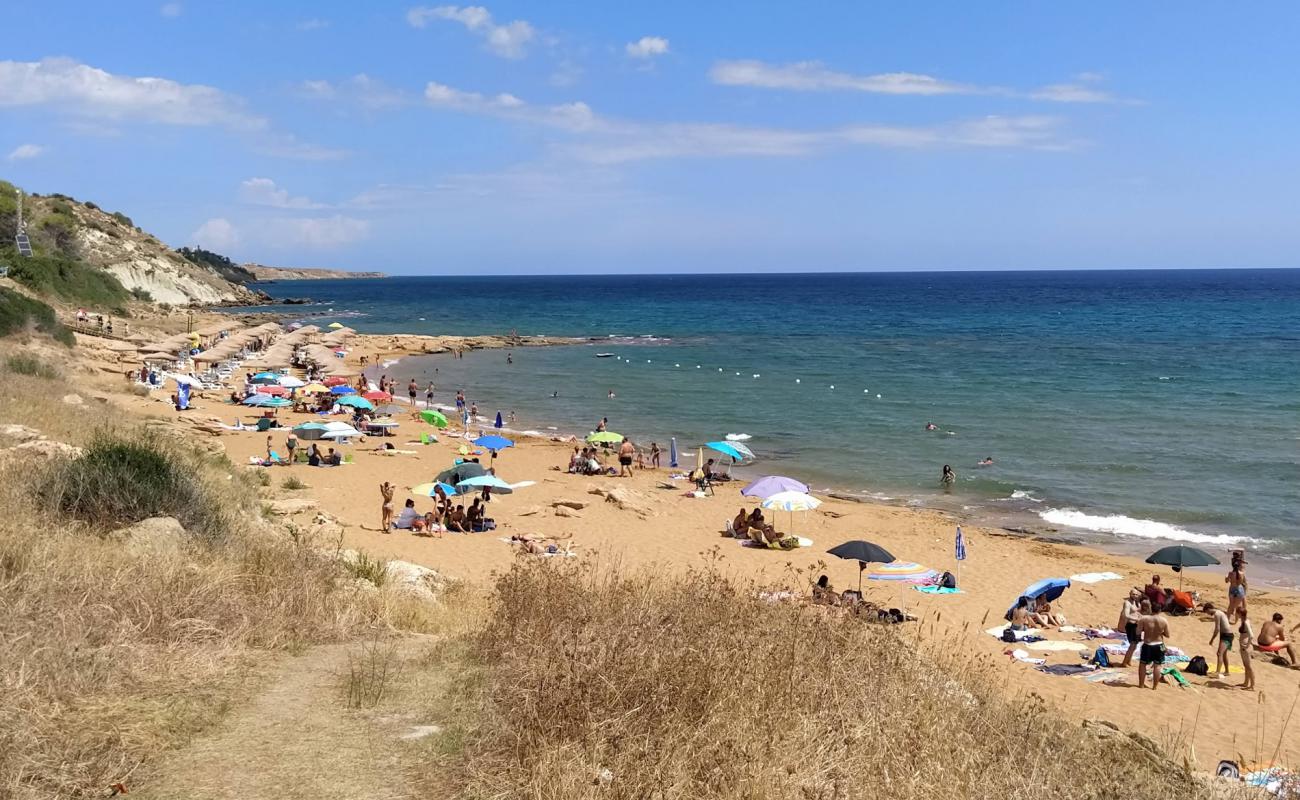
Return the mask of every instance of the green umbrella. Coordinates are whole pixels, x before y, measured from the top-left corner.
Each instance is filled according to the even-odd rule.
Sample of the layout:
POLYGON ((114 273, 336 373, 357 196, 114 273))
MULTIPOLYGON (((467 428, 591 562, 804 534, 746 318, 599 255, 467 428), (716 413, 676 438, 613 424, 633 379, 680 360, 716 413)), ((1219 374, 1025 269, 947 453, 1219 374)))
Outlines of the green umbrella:
POLYGON ((592 433, 585 439, 589 443, 612 444, 620 443, 626 438, 622 435, 611 431, 598 432, 592 433))
POLYGON ((446 428, 449 424, 447 418, 441 412, 431 409, 426 409, 419 412, 419 415, 422 420, 439 428, 446 428))

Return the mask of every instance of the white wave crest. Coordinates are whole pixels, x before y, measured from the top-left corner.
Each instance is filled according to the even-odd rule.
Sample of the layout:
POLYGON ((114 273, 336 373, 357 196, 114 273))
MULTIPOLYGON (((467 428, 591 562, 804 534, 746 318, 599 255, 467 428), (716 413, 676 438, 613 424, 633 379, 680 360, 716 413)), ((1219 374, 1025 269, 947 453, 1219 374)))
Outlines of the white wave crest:
POLYGON ((751 435, 746 433, 730 433, 725 436, 726 441, 747 441, 753 438, 751 435))
POLYGON ((1012 492, 1009 499, 1023 499, 1031 502, 1038 503, 1044 502, 1042 499, 1034 497, 1027 491, 1017 489, 1012 492))
POLYGON ((1048 509, 1038 514, 1043 520, 1050 523, 1088 530, 1149 539, 1162 539, 1207 544, 1228 545, 1259 541, 1246 537, 1198 533, 1174 525, 1153 520, 1138 519, 1121 515, 1095 516, 1073 509, 1048 509))

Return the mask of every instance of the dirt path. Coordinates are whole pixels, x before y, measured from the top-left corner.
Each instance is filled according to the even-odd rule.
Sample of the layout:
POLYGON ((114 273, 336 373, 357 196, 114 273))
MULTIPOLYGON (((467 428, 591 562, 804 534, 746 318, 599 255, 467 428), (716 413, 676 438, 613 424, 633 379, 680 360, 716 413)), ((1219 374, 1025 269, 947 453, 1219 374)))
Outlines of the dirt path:
MULTIPOLYGON (((352 644, 317 648, 286 663, 270 684, 247 705, 233 712, 222 726, 155 764, 153 781, 130 788, 131 795, 153 800, 288 800, 299 798, 366 798, 370 800, 396 800, 418 796, 408 781, 410 763, 421 753, 423 736, 436 731, 436 726, 425 726, 410 712, 393 711, 392 694, 374 710, 348 709, 345 689, 351 664, 368 656, 367 646, 352 644)), ((406 640, 391 648, 390 664, 396 667, 419 651, 420 640, 406 640)))

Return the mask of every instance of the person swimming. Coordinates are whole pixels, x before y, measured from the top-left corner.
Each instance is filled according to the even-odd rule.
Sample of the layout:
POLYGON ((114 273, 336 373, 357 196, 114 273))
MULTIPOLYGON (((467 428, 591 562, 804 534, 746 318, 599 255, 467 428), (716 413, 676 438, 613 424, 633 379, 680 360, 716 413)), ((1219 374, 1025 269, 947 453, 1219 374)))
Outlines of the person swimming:
POLYGON ((989 456, 977 463, 980 466, 992 466, 994 463, 993 457, 989 456))
POLYGON ((941 482, 945 487, 950 487, 956 482, 956 475, 950 465, 945 464, 942 471, 941 482))
POLYGON ((925 425, 925 430, 929 431, 933 431, 939 428, 932 422, 927 422, 926 427, 925 425))

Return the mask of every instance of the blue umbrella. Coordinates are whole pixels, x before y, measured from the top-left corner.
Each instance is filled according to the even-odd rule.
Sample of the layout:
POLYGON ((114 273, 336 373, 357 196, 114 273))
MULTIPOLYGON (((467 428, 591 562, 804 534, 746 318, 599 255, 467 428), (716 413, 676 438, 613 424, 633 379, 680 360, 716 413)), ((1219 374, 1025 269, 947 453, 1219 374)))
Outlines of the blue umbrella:
POLYGON ((502 414, 499 410, 496 415, 494 426, 497 430, 503 428, 503 419, 502 414))
POLYGON ((706 443, 707 447, 715 451, 739 461, 744 460, 745 454, 743 453, 730 443, 718 441, 706 443))
POLYGON ((493 451, 498 451, 514 446, 514 442, 501 436, 495 435, 486 435, 473 440, 474 445, 493 451))
POLYGON ((355 394, 356 390, 351 387, 344 385, 338 385, 330 388, 330 393, 337 395, 355 394))
POLYGON ((271 372, 262 372, 255 375, 251 378, 251 382, 266 384, 277 383, 282 376, 279 374, 271 372))
POLYGON ((277 399, 272 396, 258 393, 247 397, 241 402, 245 405, 254 406, 260 406, 269 405, 272 400, 277 399))
MULTIPOLYGON (((1069 580, 1064 578, 1047 578, 1030 585, 1019 597, 1024 597, 1032 602, 1044 596, 1048 601, 1052 601, 1060 597, 1071 584, 1069 580)), ((1017 603, 1013 603, 1005 615, 1008 620, 1017 603)))
POLYGON ((741 495, 756 497, 763 499, 783 491, 791 491, 809 494, 808 486, 794 479, 783 476, 762 476, 741 489, 741 495))
POLYGON ((678 456, 677 445, 675 437, 670 437, 670 468, 678 468, 678 456))
POLYGON ((495 493, 508 494, 514 490, 507 482, 494 475, 486 474, 480 476, 467 479, 456 484, 457 489, 489 487, 495 493))
POLYGON ((369 410, 373 410, 374 406, 372 402, 362 397, 353 395, 341 397, 337 402, 343 406, 349 406, 369 410))

